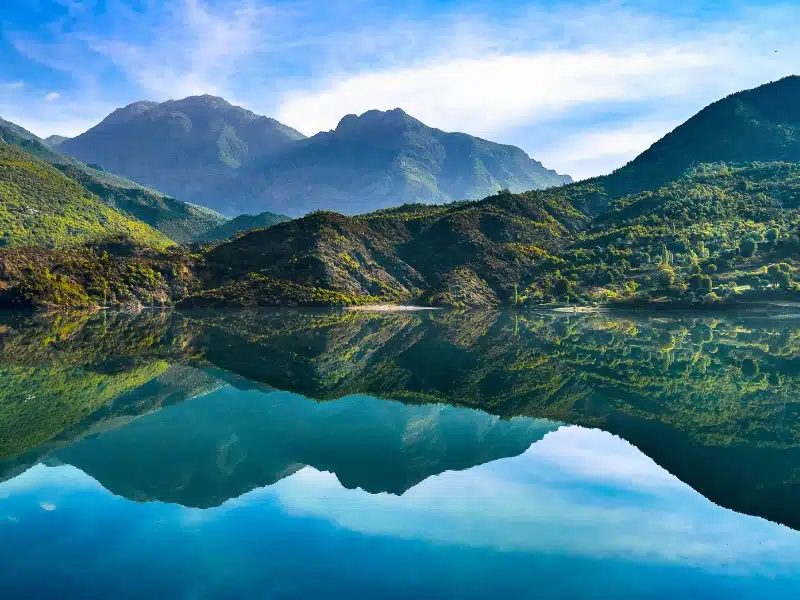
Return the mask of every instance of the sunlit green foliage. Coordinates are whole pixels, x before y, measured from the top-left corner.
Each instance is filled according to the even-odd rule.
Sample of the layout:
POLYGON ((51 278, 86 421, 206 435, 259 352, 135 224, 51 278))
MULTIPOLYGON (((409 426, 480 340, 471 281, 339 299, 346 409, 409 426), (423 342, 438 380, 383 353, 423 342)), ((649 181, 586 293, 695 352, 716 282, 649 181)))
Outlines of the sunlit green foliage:
POLYGON ((0 119, 0 140, 17 147, 41 160, 54 166, 67 176, 94 194, 110 207, 148 224, 178 243, 186 243, 194 240, 205 232, 226 222, 226 218, 212 210, 168 197, 154 190, 145 188, 126 178, 107 172, 99 165, 86 165, 77 160, 59 153, 41 139, 13 123, 0 119))
POLYGON ((98 198, 54 168, 20 149, 0 141, 0 246, 10 246, 23 244, 36 244, 48 246, 57 246, 92 239, 111 234, 124 234, 139 242, 163 248, 171 243, 167 238, 144 223, 129 217, 107 206, 98 198))

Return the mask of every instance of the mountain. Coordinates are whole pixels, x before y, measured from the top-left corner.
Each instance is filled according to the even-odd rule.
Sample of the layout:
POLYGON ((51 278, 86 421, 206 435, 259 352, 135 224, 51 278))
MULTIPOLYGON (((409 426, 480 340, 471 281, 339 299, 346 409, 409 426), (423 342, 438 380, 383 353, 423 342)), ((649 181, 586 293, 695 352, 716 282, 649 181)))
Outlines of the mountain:
POLYGON ((198 236, 197 241, 204 242, 219 241, 231 238, 237 234, 253 229, 261 229, 290 220, 290 217, 270 212, 266 212, 255 215, 244 214, 236 217, 198 236))
POLYGON ((138 102, 116 111, 88 132, 59 144, 59 149, 86 162, 94 163, 176 196, 189 198, 227 214, 268 211, 298 216, 314 210, 327 209, 352 214, 414 202, 445 202, 481 198, 506 188, 518 192, 566 183, 572 180, 545 168, 518 148, 490 142, 461 133, 447 133, 429 127, 398 109, 386 112, 376 111, 344 117, 334 131, 321 133, 307 139, 293 129, 230 104, 220 98, 203 96, 162 103, 138 102))
POLYGON ((43 141, 50 146, 54 148, 59 145, 65 141, 69 140, 70 138, 64 136, 56 135, 51 135, 44 139, 43 141))
MULTIPOLYGON (((296 220, 253 231, 180 259, 188 271, 181 278, 193 283, 176 288, 168 297, 184 307, 223 306, 329 305, 408 302, 444 306, 538 305, 554 303, 619 304, 657 308, 705 308, 800 298, 800 146, 793 140, 800 117, 800 77, 791 77, 728 97, 706 108, 626 166, 605 177, 517 194, 505 191, 478 201, 431 205, 416 203, 356 216, 318 211, 296 220)), ((44 262, 79 281, 87 279, 67 255, 52 255, 44 262)), ((345 131, 386 114, 378 113, 346 120, 345 131)), ((390 120, 403 130, 414 125, 406 115, 395 111, 390 120)), ((80 301, 101 304, 97 290, 85 289, 80 301)), ((318 143, 312 138, 298 142, 283 157, 318 143)), ((4 277, 8 291, 26 285, 19 277, 4 277)))
POLYGON ((688 169, 700 163, 785 162, 800 162, 800 76, 790 76, 781 80, 730 95, 710 105, 668 134, 635 159, 608 178, 608 184, 614 195, 633 193, 646 189, 654 189, 678 178, 688 169))
POLYGON ((67 177, 54 167, 19 148, 0 140, 0 197, 3 201, 0 205, 0 246, 10 246, 30 244, 49 246, 60 246, 112 235, 124 235, 143 244, 162 247, 171 243, 166 237, 146 224, 108 206, 98 197, 67 177))
POLYGON ((58 152, 50 145, 30 132, 8 121, 0 119, 0 139, 9 144, 15 145, 40 159, 53 165, 69 177, 102 199, 106 204, 148 224, 180 244, 190 242, 207 231, 226 222, 226 218, 206 208, 180 201, 150 189, 145 188, 132 181, 105 171, 98 165, 90 166, 58 152))
POLYGON ((236 213, 238 199, 233 194, 247 188, 254 176, 239 174, 305 136, 279 122, 230 104, 223 99, 207 95, 168 101, 160 104, 145 101, 137 102, 115 111, 90 130, 61 144, 58 149, 88 163, 94 163, 177 197, 191 198, 197 202, 230 213, 236 213))
POLYGON ((568 300, 574 302, 597 302, 622 301, 650 307, 735 304, 738 300, 795 299, 800 291, 800 246, 798 236, 800 210, 800 77, 794 76, 731 95, 708 106, 621 169, 609 175, 544 193, 560 195, 594 218, 581 237, 570 240, 552 260, 545 260, 531 273, 532 281, 525 295, 536 301, 568 300))
POLYGON ((186 306, 301 304, 346 304, 385 301, 418 301, 456 306, 475 305, 490 306, 509 301, 521 283, 520 277, 566 238, 584 226, 588 220, 568 203, 551 198, 543 201, 530 193, 521 195, 505 193, 477 202, 465 202, 434 206, 414 204, 357 217, 321 212, 262 230, 253 231, 207 251, 200 274, 206 290, 184 300, 186 306))
POLYGON ((263 184, 259 186, 260 197, 268 200, 272 209, 296 216, 318 209, 331 210, 346 214, 357 214, 414 202, 433 203, 480 199, 504 189, 519 192, 569 183, 572 179, 547 169, 518 148, 494 143, 461 133, 448 133, 429 127, 399 109, 385 112, 371 110, 360 116, 345 116, 334 131, 321 133, 295 144, 264 165, 263 184))

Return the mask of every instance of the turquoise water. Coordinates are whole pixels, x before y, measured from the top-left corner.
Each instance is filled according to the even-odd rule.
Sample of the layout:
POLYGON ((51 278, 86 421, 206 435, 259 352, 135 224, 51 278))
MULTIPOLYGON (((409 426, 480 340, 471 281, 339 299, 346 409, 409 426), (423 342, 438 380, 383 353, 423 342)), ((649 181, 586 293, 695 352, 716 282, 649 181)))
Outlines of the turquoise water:
POLYGON ((800 535, 797 531, 797 393, 795 320, 790 315, 645 318, 638 316, 525 314, 356 315, 337 313, 263 313, 102 315, 49 318, 9 315, 0 335, 0 588, 3 598, 678 598, 790 598, 800 594, 800 535))

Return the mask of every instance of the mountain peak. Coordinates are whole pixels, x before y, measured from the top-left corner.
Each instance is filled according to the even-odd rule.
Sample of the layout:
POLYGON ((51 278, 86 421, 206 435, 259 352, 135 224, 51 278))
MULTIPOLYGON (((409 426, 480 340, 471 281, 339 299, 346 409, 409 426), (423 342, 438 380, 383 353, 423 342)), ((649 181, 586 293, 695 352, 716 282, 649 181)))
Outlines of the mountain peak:
POLYGON ((410 115, 400 108, 384 111, 373 109, 365 112, 360 115, 352 114, 348 114, 341 119, 335 130, 338 133, 359 131, 363 128, 383 127, 388 126, 393 127, 415 125, 420 126, 424 126, 421 122, 410 115))
POLYGON ((137 101, 115 110, 102 121, 99 125, 117 125, 129 121, 150 110, 158 106, 157 102, 144 100, 137 101))
POLYGON ((190 96, 177 100, 169 100, 164 103, 166 105, 191 106, 205 106, 213 108, 224 107, 232 107, 234 106, 222 97, 215 96, 208 94, 190 96))

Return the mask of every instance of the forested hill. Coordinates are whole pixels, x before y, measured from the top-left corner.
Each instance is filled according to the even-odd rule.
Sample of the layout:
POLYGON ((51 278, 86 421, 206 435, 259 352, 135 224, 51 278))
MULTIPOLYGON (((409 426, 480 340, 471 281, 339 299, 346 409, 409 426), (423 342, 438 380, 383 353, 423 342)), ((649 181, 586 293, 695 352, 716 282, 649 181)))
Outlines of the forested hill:
POLYGON ((50 247, 66 245, 111 235, 125 235, 144 245, 164 247, 171 243, 167 238, 144 223, 128 216, 106 205, 97 197, 50 165, 17 147, 0 140, 0 241, 0 246, 32 244, 50 247))
POLYGON ((593 215, 601 213, 612 199, 646 190, 653 190, 679 178, 689 169, 702 163, 787 162, 800 162, 800 76, 791 76, 781 80, 730 95, 710 105, 658 141, 628 164, 609 175, 584 181, 582 186, 569 190, 579 205, 593 215))
POLYGON ((50 164, 100 198, 110 207, 148 224, 178 243, 186 243, 194 240, 208 231, 226 222, 227 218, 209 209, 178 200, 142 186, 130 180, 106 171, 99 165, 91 166, 59 153, 43 140, 16 124, 0 119, 0 140, 17 147, 50 164))

